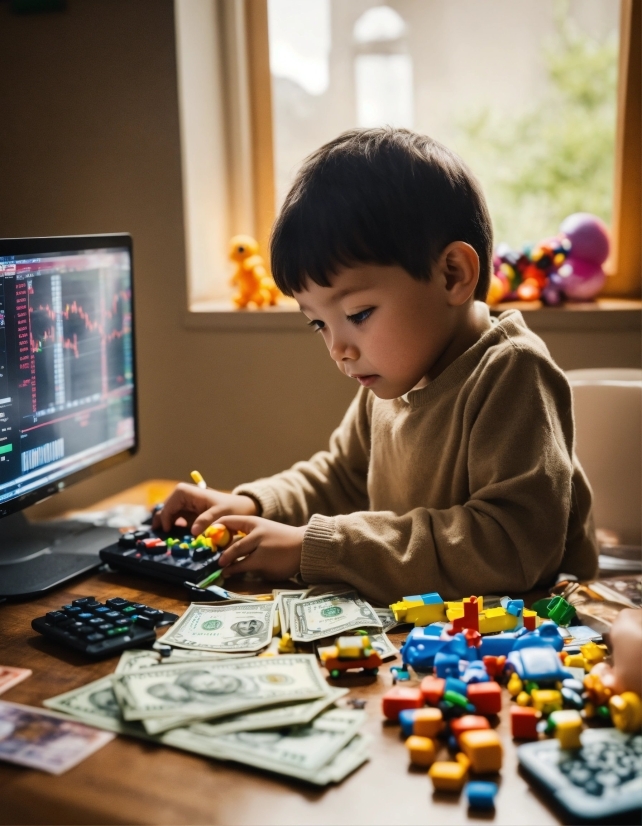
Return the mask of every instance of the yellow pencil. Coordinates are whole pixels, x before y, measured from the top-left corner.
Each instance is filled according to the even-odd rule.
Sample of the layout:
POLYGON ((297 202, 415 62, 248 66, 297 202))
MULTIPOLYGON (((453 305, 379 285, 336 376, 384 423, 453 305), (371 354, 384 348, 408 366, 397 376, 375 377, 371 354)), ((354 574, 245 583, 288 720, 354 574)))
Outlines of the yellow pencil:
POLYGON ((207 489, 207 484, 202 476, 199 471, 193 470, 190 474, 191 477, 196 486, 202 489, 207 489))

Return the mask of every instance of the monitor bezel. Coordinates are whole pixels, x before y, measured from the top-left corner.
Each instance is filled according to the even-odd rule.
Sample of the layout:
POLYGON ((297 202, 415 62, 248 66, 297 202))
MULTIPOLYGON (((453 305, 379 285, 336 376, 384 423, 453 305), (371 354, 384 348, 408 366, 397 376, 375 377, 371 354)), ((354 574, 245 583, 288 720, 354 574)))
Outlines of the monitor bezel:
POLYGON ((71 252, 81 252, 86 250, 125 247, 129 253, 131 268, 132 353, 134 437, 133 446, 70 474, 62 479, 46 484, 41 487, 3 502, 0 506, 0 519, 22 510, 46 499, 78 482, 91 477, 132 457, 138 452, 140 446, 138 412, 137 355, 136 351, 133 246, 132 236, 128 233, 0 239, 0 256, 71 252))

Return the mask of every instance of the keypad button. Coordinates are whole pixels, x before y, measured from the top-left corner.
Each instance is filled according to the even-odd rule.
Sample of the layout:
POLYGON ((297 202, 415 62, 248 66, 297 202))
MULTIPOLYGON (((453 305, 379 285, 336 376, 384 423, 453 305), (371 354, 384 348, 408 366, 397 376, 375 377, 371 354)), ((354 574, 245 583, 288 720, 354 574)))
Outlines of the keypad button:
POLYGON ((136 625, 146 628, 155 628, 155 622, 152 618, 141 615, 137 615, 136 620, 136 625))
POLYGON ((151 532, 146 530, 133 531, 133 535, 136 540, 141 540, 146 539, 151 537, 151 532))
POLYGON ((130 604, 126 599, 117 597, 119 598, 112 598, 106 601, 106 605, 114 609, 120 609, 130 604))
POLYGON ((101 603, 95 600, 92 600, 85 605, 85 609, 87 610, 91 609, 92 610, 96 608, 100 607, 101 603))
POLYGON ((103 616, 109 612, 111 610, 106 606, 100 605, 100 607, 95 608, 94 613, 94 614, 99 616, 103 616))
POLYGON ((112 610, 112 611, 108 612, 103 615, 106 620, 114 621, 114 620, 122 618, 122 614, 120 612, 112 610))
POLYGON ((74 625, 74 621, 70 619, 66 619, 66 620, 62 622, 57 625, 58 628, 65 631, 70 630, 72 629, 74 625))
POLYGON ((108 631, 107 634, 108 637, 112 637, 122 635, 128 632, 129 628, 127 625, 123 627, 113 628, 108 631))
POLYGON ((96 629, 92 626, 83 624, 77 630, 78 635, 86 636, 95 632, 96 629))
POLYGON ((83 607, 89 602, 95 601, 95 597, 90 596, 76 599, 72 601, 72 605, 76 606, 83 607))
POLYGON ((72 617, 76 616, 81 613, 81 608, 76 606, 70 606, 64 606, 64 611, 67 616, 72 617))
POLYGON ((105 639, 104 635, 100 633, 96 632, 94 632, 86 638, 88 642, 93 644, 94 643, 99 642, 105 639))
POLYGON ((122 609, 122 613, 127 616, 131 616, 131 615, 136 613, 137 609, 132 605, 129 605, 123 608, 122 609))
POLYGON ((92 626, 99 626, 103 624, 103 620, 99 617, 94 617, 88 621, 88 624, 92 626))
POLYGON ((81 612, 81 613, 77 615, 77 619, 81 621, 86 621, 92 618, 94 614, 87 612, 81 612))
POLYGON ((67 620, 67 615, 60 611, 53 611, 46 614, 46 618, 52 623, 57 624, 67 620))
POLYGON ((114 625, 117 627, 122 627, 129 626, 132 620, 123 618, 124 619, 119 619, 115 621, 114 625))
POLYGON ((103 623, 97 627, 100 632, 107 632, 112 629, 114 627, 112 623, 103 623))
POLYGON ((141 611, 142 615, 146 616, 153 619, 159 619, 163 616, 163 612, 157 609, 150 608, 146 608, 141 611))

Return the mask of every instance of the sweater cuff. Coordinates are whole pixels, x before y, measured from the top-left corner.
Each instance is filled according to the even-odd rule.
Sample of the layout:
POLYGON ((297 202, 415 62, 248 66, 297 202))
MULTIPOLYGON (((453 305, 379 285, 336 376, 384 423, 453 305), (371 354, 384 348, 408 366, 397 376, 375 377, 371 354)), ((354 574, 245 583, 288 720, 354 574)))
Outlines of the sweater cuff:
POLYGON ((335 553, 336 523, 336 518, 314 514, 309 521, 304 535, 301 560, 301 574, 304 581, 308 583, 335 582, 337 577, 335 553))
POLYGON ((269 485, 257 483, 239 485, 232 492, 237 495, 245 495, 252 499, 258 504, 261 511, 259 515, 264 518, 282 522, 285 521, 279 501, 273 490, 269 485))

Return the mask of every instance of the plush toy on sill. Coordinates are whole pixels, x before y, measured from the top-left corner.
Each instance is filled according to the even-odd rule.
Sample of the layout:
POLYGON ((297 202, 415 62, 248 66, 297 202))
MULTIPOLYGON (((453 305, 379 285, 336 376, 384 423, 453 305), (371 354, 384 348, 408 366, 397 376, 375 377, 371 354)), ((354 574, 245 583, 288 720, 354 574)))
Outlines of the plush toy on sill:
POLYGON ((520 251, 511 250, 506 244, 499 245, 495 252, 493 273, 487 300, 491 306, 505 300, 539 300, 550 306, 560 304, 563 300, 578 301, 591 300, 601 291, 606 277, 602 267, 609 254, 609 239, 607 227, 598 217, 587 213, 575 213, 564 220, 560 227, 560 234, 536 244, 526 246, 520 251))
POLYGON ((241 309, 253 304, 257 307, 276 305, 281 294, 266 268, 263 259, 259 254, 259 246, 256 240, 249 236, 243 235, 238 235, 231 238, 229 257, 236 265, 235 271, 229 283, 237 290, 232 299, 236 306, 241 309))

